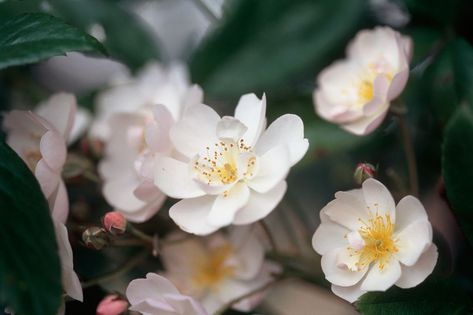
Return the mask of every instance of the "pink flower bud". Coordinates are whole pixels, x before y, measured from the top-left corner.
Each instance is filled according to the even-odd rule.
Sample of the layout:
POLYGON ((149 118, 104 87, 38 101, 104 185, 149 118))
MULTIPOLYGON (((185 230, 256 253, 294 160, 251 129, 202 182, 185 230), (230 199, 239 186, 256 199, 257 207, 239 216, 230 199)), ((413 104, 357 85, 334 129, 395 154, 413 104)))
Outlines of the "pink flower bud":
POLYGON ((109 212, 104 216, 103 221, 103 225, 106 230, 107 231, 113 235, 117 235, 122 234, 126 231, 127 221, 124 216, 120 213, 115 211, 111 212, 109 212))
POLYGON ((107 296, 101 301, 97 307, 96 311, 96 315, 117 315, 122 313, 126 311, 128 307, 128 303, 117 295, 111 295, 107 296))
POLYGON ((359 184, 363 183, 366 179, 375 177, 374 176, 376 171, 376 169, 372 164, 366 163, 359 163, 356 168, 354 174, 354 178, 356 183, 359 184))

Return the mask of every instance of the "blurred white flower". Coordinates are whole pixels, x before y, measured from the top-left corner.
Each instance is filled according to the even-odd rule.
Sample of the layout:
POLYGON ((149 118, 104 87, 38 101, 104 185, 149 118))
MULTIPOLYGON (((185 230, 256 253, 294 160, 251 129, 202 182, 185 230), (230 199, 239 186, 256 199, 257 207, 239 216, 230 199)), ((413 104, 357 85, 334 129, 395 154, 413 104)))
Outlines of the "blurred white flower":
MULTIPOLYGON (((202 303, 209 314, 213 314, 223 306, 233 300, 260 288, 273 281, 273 274, 280 271, 279 266, 264 260, 265 250, 261 242, 248 227, 233 228, 228 236, 219 232, 203 238, 192 238, 182 241, 182 235, 175 235, 167 240, 171 243, 163 246, 161 257, 166 271, 164 275, 178 287, 180 291, 191 296, 202 303)), ((261 302, 266 292, 260 292, 233 305, 233 308, 242 311, 249 311, 261 302)))
POLYGON ((203 93, 198 86, 190 86, 182 72, 182 68, 172 68, 168 71, 155 64, 146 69, 137 80, 132 83, 113 88, 99 97, 99 118, 94 124, 94 135, 99 136, 106 143, 105 156, 99 166, 99 171, 104 181, 103 193, 107 201, 125 216, 129 220, 135 222, 142 222, 147 220, 157 212, 164 201, 166 197, 154 184, 154 169, 157 156, 162 154, 173 156, 173 146, 169 139, 169 130, 180 119, 186 107, 202 103, 203 93))
POLYGON ((208 314, 201 305, 192 298, 181 294, 172 283, 165 278, 153 273, 148 273, 145 279, 132 280, 126 290, 126 295, 131 305, 130 310, 139 312, 145 315, 167 314, 178 315, 206 315, 208 314))
POLYGON ((89 135, 93 138, 99 139, 106 142, 112 134, 111 120, 110 119, 115 113, 124 113, 141 114, 142 117, 152 118, 152 105, 160 104, 165 106, 176 120, 182 112, 184 102, 190 87, 187 71, 183 65, 175 64, 166 69, 158 63, 152 63, 145 67, 136 77, 120 78, 119 82, 115 82, 110 88, 99 94, 96 100, 96 117, 91 127, 89 135))
POLYGON ((221 117, 211 108, 205 105, 198 105, 190 107, 185 111, 182 119, 170 129, 170 139, 177 151, 183 155, 179 158, 161 156, 157 158, 155 178, 155 184, 168 196, 183 199, 170 208, 170 216, 184 231, 202 235, 209 234, 224 226, 235 224, 239 225, 252 223, 266 217, 281 200, 286 190, 285 178, 290 168, 302 158, 308 149, 308 141, 304 137, 303 122, 298 116, 287 114, 280 117, 265 130, 265 121, 266 101, 265 96, 260 100, 253 94, 248 94, 241 97, 235 111, 235 117, 221 117))
POLYGON ((365 135, 371 132, 381 124, 389 108, 389 103, 401 94, 406 84, 409 76, 409 63, 412 53, 412 42, 410 38, 404 36, 388 27, 378 27, 373 30, 361 30, 347 48, 347 59, 336 62, 321 72, 317 78, 318 86, 314 93, 315 109, 322 118, 341 125, 341 127, 352 133, 359 135, 365 135))
POLYGON ((7 142, 19 156, 23 159, 30 169, 34 173, 49 204, 53 218, 61 223, 66 221, 69 209, 67 192, 61 174, 67 155, 66 143, 74 124, 76 109, 76 101, 74 95, 62 93, 52 96, 46 101, 38 106, 35 113, 28 111, 14 110, 4 115, 3 127, 7 134, 7 142))
POLYGON ((418 285, 432 272, 436 264, 438 255, 437 248, 432 242, 432 228, 422 204, 415 197, 409 196, 404 197, 396 206, 390 193, 383 184, 373 179, 368 179, 363 183, 362 188, 345 192, 337 192, 334 199, 320 211, 321 224, 316 231, 313 238, 313 247, 322 257, 321 264, 327 280, 332 283, 332 291, 337 295, 350 302, 354 302, 359 296, 369 291, 385 291, 393 285, 403 288, 410 288, 418 285))

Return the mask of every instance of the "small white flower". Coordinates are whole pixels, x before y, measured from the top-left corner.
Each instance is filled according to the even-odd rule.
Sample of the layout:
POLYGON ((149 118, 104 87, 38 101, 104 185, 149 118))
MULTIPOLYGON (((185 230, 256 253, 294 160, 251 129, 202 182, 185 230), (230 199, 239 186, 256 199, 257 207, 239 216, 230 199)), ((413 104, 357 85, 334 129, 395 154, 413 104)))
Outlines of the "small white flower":
POLYGON ((368 179, 363 184, 362 188, 345 192, 337 192, 334 199, 320 211, 321 224, 316 231, 313 238, 313 247, 322 257, 321 264, 327 280, 332 283, 332 291, 337 295, 350 302, 354 302, 359 296, 369 291, 385 291, 393 285, 403 288, 410 288, 418 285, 432 272, 436 264, 438 255, 436 246, 432 242, 432 228, 423 205, 414 196, 406 196, 396 206, 390 193, 383 184, 373 179, 368 179))
POLYGON ((303 122, 298 116, 287 114, 280 117, 264 131, 266 104, 265 96, 261 101, 253 94, 248 94, 241 97, 235 111, 235 117, 221 117, 212 109, 205 105, 196 105, 188 108, 180 121, 170 129, 170 139, 175 148, 183 156, 176 158, 162 156, 158 158, 156 163, 155 184, 168 196, 183 199, 170 208, 170 216, 182 229, 188 232, 202 235, 209 234, 224 226, 232 224, 249 224, 264 218, 275 208, 282 198, 286 190, 285 178, 290 168, 302 158, 308 149, 308 140, 304 139, 303 122))
POLYGON ((129 102, 131 98, 135 98, 133 102, 124 104, 123 106, 105 102, 100 103, 103 117, 95 123, 95 128, 113 131, 107 134, 105 156, 99 166, 99 171, 104 181, 103 193, 107 201, 125 216, 129 220, 135 222, 142 222, 147 220, 159 210, 166 197, 154 184, 154 172, 156 156, 163 154, 173 156, 173 146, 169 139, 169 130, 181 117, 183 111, 189 106, 201 103, 203 94, 198 86, 190 86, 186 82, 176 81, 171 78, 180 77, 175 73, 177 69, 171 70, 167 73, 157 65, 153 65, 145 71, 145 75, 133 84, 114 88, 102 99, 107 100, 112 97, 110 101, 129 102), (122 92, 126 95, 121 100, 117 99, 122 92))
POLYGON ((206 315, 208 314, 202 306, 191 297, 181 294, 173 284, 165 278, 153 273, 148 273, 145 279, 141 279, 133 280, 128 286, 126 290, 126 295, 131 305, 130 310, 139 312, 144 315, 170 314, 175 315, 206 315))
POLYGON ((322 118, 341 125, 341 127, 354 134, 363 135, 370 133, 380 125, 388 110, 390 101, 398 97, 403 90, 407 82, 409 74, 409 63, 412 53, 412 43, 411 39, 402 35, 388 27, 378 27, 373 30, 364 30, 359 32, 355 38, 349 45, 347 51, 347 59, 336 62, 321 72, 317 78, 318 86, 314 93, 315 109, 322 118))
MULTIPOLYGON (((264 260, 265 250, 262 244, 249 228, 233 228, 228 236, 219 232, 203 238, 191 238, 181 242, 182 235, 175 235, 167 240, 177 239, 176 243, 163 246, 161 257, 166 271, 164 275, 174 283, 182 292, 191 296, 202 303, 208 313, 212 314, 226 304, 233 300, 262 287, 273 280, 272 273, 281 271, 279 266, 264 260)), ((260 292, 235 304, 233 308, 242 311, 249 311, 262 301, 265 292, 260 292)))
POLYGON ((139 72, 136 78, 130 77, 122 79, 100 94, 97 99, 96 113, 96 117, 91 127, 89 136, 106 142, 112 134, 116 131, 110 124, 110 118, 117 113, 130 113, 134 114, 139 113, 146 117, 152 117, 152 113, 151 106, 159 104, 166 106, 174 118, 179 117, 183 108, 182 104, 186 98, 190 85, 187 72, 184 66, 177 64, 173 65, 168 68, 163 68, 159 63, 152 63, 139 72))
POLYGON ((61 174, 67 155, 67 149, 66 144, 74 124, 77 104, 74 95, 62 93, 53 95, 46 101, 38 106, 36 113, 29 111, 14 110, 6 114, 2 125, 7 134, 7 142, 12 148, 24 161, 35 175, 49 204, 51 212, 55 220, 62 222, 66 221, 69 209, 67 192, 61 174))

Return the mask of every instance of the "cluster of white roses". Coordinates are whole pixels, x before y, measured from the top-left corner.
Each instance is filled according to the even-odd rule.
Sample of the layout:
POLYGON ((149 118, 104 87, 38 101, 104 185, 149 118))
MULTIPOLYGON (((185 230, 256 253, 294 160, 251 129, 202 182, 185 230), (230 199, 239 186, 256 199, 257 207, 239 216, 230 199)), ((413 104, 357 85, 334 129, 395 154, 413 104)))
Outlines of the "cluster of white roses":
MULTIPOLYGON (((154 216, 161 207, 167 196, 181 199, 170 208, 169 215, 182 230, 202 237, 163 247, 161 255, 167 279, 151 272, 146 278, 131 281, 126 294, 133 310, 146 314, 212 314, 234 300, 268 284, 280 270, 279 266, 265 260, 265 250, 252 227, 241 227, 261 220, 274 210, 285 194, 287 185, 285 179, 291 167, 301 160, 309 148, 302 120, 297 116, 289 114, 279 117, 266 128, 266 98, 250 94, 243 95, 237 104, 234 115, 221 117, 210 107, 203 104, 203 93, 199 86, 191 85, 182 66, 174 65, 167 68, 152 63, 137 76, 115 85, 98 96, 96 117, 88 136, 105 144, 104 156, 99 165, 99 172, 103 181, 103 195, 110 204, 132 222, 143 222, 154 216), (234 224, 226 233, 217 230, 234 224)), ((422 204, 412 196, 404 197, 396 207, 390 192, 379 182, 371 179, 364 181, 362 189, 336 193, 334 200, 320 211, 321 224, 313 236, 313 247, 322 257, 322 268, 335 294, 351 302, 367 291, 384 291, 394 284, 402 288, 415 287, 432 272, 437 260, 437 250, 432 241, 432 229, 422 204)), ((356 134, 368 134, 382 122, 391 101, 401 93, 407 81, 412 44, 409 39, 388 28, 377 28, 372 31, 361 31, 349 46, 346 60, 337 62, 320 74, 314 98, 319 115, 356 134)), ((57 94, 39 106, 35 112, 15 110, 5 115, 3 127, 8 133, 7 142, 27 164, 38 180, 50 206, 52 217, 56 225, 63 271, 63 285, 67 295, 82 301, 82 290, 72 265, 72 253, 64 224, 68 213, 68 196, 61 174, 67 155, 67 146, 84 128, 83 119, 75 120, 76 104, 73 95, 57 94)), ((234 303, 232 307, 241 310, 249 310, 263 298, 258 294, 234 303)))

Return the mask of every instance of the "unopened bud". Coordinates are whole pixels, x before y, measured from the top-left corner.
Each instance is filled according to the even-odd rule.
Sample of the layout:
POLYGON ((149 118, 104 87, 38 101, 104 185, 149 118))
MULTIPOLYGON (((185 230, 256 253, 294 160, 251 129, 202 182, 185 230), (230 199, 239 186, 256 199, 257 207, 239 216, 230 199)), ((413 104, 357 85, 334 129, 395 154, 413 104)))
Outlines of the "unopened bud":
POLYGON ((87 247, 98 250, 102 249, 105 246, 109 244, 109 238, 106 231, 102 228, 98 227, 90 227, 83 232, 82 237, 83 242, 85 243, 87 247))
POLYGON ((104 227, 106 231, 113 235, 118 235, 123 234, 126 230, 127 225, 127 221, 124 216, 120 213, 115 211, 111 212, 108 212, 104 217, 102 222, 104 227))
POLYGON ((366 179, 375 177, 374 176, 376 171, 376 169, 372 164, 366 163, 359 163, 356 168, 354 174, 354 178, 356 183, 359 184, 363 183, 366 179))
POLYGON ((128 302, 124 300, 117 295, 108 295, 101 301, 97 307, 96 311, 96 315, 117 315, 122 313, 126 311, 128 307, 128 302))

